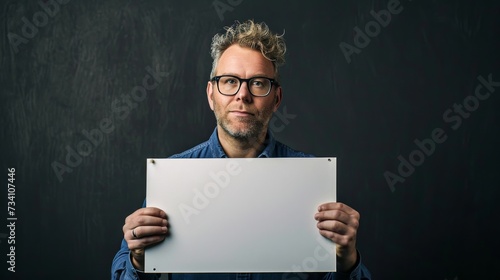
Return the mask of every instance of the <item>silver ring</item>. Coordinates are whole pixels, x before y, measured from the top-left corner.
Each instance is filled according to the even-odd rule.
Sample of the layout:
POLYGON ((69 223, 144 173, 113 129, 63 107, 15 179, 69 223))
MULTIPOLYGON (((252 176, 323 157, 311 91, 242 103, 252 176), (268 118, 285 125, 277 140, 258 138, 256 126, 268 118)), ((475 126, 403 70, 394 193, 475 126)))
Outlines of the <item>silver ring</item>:
POLYGON ((135 233, 135 229, 136 228, 132 229, 132 234, 135 239, 138 239, 138 237, 135 233))

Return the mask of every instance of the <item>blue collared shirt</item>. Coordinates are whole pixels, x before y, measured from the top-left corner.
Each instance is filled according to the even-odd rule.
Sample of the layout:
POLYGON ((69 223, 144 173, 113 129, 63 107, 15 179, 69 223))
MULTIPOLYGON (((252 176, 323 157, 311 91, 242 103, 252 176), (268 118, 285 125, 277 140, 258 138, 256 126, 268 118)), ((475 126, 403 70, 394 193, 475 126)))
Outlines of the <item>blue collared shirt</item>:
MULTIPOLYGON (((371 279, 370 271, 362 264, 360 256, 358 252, 358 262, 353 270, 349 273, 332 272, 330 273, 211 273, 207 274, 199 273, 193 274, 189 273, 183 274, 169 274, 169 280, 321 280, 340 280, 347 279, 358 280, 371 279)), ((111 273, 112 279, 158 279, 160 275, 152 273, 147 274, 137 270, 132 266, 130 254, 126 241, 123 238, 120 249, 115 256, 112 264, 111 273)), ((216 127, 209 140, 181 153, 171 156, 171 158, 228 158, 219 141, 216 127)), ((261 151, 258 157, 312 157, 312 155, 303 153, 292 149, 276 140, 269 130, 261 151)), ((146 207, 144 202, 143 207, 146 207)))

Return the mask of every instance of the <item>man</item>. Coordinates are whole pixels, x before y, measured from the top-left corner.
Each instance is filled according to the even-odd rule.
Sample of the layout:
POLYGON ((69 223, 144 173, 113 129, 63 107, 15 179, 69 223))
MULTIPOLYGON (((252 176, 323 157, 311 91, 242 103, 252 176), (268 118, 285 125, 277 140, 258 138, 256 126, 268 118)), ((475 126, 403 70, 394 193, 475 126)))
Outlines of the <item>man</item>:
MULTIPOLYGON (((304 157, 311 156, 294 150, 275 140, 268 128, 273 113, 278 109, 282 99, 282 89, 279 83, 278 67, 283 64, 286 47, 282 36, 270 32, 266 24, 247 21, 226 28, 225 34, 214 36, 211 48, 213 62, 210 80, 207 85, 206 91, 210 108, 214 111, 217 122, 217 126, 209 140, 172 158, 221 158, 230 157, 239 158, 262 157, 304 157)), ((361 262, 356 246, 356 236, 359 223, 359 213, 345 204, 331 202, 320 205, 314 217, 317 221, 318 233, 336 243, 337 265, 337 273, 284 274, 274 273, 238 274, 170 274, 171 280, 184 279, 235 279, 247 277, 264 280, 277 279, 371 279, 370 274, 361 262)), ((112 268, 112 279, 157 279, 157 275, 143 273, 144 265, 144 248, 158 243, 164 240, 168 233, 167 213, 157 208, 150 207, 139 209, 127 217, 123 229, 124 237, 121 248, 114 258, 112 268)))

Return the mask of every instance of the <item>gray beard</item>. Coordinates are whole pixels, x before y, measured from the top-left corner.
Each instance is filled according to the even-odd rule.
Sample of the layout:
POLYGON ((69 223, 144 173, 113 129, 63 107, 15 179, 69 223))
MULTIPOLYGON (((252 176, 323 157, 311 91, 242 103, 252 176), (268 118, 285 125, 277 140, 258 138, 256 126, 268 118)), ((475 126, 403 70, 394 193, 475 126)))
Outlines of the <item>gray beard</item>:
POLYGON ((252 121, 248 130, 232 130, 228 122, 221 119, 222 118, 217 118, 217 122, 224 131, 229 135, 235 139, 239 141, 245 142, 249 142, 253 141, 257 139, 264 128, 264 124, 258 121, 252 121))

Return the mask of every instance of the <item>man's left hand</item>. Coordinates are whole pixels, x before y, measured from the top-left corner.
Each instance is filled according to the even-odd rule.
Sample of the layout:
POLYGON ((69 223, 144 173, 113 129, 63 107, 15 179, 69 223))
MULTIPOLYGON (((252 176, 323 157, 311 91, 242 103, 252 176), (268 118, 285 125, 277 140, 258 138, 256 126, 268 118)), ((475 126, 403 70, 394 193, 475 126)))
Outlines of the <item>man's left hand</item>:
POLYGON ((345 204, 336 202, 324 203, 318 207, 318 213, 315 214, 314 218, 318 221, 317 226, 321 235, 331 240, 337 244, 336 249, 338 267, 338 271, 349 271, 353 268, 357 261, 356 239, 360 216, 358 212, 345 204))

